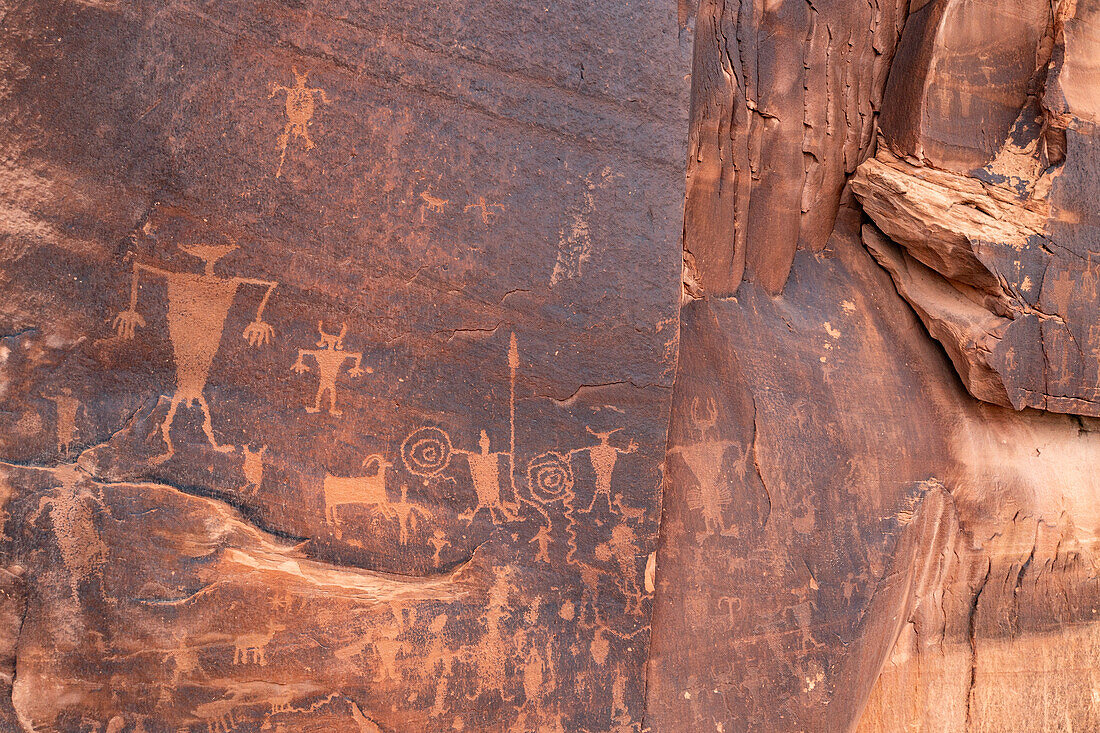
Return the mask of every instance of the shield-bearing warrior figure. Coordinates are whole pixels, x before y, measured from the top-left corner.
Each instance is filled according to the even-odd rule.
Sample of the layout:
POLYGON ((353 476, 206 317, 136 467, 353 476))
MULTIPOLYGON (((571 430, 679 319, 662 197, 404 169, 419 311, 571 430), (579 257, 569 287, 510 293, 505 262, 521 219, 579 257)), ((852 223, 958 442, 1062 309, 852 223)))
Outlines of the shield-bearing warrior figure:
POLYGON ((500 456, 509 456, 509 470, 511 470, 512 452, 490 452, 490 441, 487 431, 481 430, 478 451, 454 450, 456 454, 464 455, 467 459, 478 502, 469 514, 460 515, 460 518, 467 518, 471 520, 482 509, 489 510, 491 519, 495 522, 498 513, 506 520, 514 519, 515 506, 509 506, 501 499, 500 456))

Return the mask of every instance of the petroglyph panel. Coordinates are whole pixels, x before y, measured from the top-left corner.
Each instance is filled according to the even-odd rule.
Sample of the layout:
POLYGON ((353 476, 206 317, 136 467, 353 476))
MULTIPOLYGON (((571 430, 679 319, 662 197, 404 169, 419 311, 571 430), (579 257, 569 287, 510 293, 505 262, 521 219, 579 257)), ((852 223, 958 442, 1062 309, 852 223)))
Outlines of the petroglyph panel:
POLYGON ((641 725, 659 498, 677 336, 689 35, 667 3, 643 2, 615 12, 582 2, 429 6, 367 3, 22 3, 4 15, 0 200, 5 212, 0 320, 0 484, 4 489, 4 587, 26 620, 3 657, 19 661, 0 720, 44 730, 179 731, 607 730, 641 725))

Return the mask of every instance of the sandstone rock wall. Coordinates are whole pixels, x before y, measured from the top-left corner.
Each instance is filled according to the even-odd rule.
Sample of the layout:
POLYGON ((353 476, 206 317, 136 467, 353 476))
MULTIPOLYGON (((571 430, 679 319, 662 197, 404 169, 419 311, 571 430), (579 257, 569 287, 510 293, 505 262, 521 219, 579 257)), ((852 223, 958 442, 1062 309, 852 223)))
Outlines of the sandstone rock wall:
POLYGON ((1100 330, 1096 235, 1097 12, 1094 0, 732 0, 534 3, 85 0, 0 0, 0 731, 77 733, 301 731, 1079 731, 1099 728, 1097 536, 1100 531, 1100 330))

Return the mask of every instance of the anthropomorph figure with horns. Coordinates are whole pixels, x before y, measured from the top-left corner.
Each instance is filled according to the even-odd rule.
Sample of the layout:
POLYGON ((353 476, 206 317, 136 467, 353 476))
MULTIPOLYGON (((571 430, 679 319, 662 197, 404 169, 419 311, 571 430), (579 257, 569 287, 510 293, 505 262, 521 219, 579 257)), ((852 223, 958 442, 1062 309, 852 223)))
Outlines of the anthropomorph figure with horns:
POLYGON ((329 414, 341 416, 342 412, 336 409, 336 389, 335 380, 347 359, 355 360, 353 365, 347 373, 354 378, 374 371, 368 367, 364 370, 361 365, 363 355, 358 352, 349 352, 344 350, 343 339, 347 331, 347 323, 342 324, 341 332, 336 335, 325 333, 323 322, 318 321, 318 330, 321 338, 317 343, 318 349, 312 350, 299 349, 297 359, 292 368, 296 373, 303 373, 309 370, 303 359, 306 355, 312 357, 317 365, 317 371, 320 379, 314 405, 305 408, 308 413, 320 413, 322 398, 328 392, 329 414))

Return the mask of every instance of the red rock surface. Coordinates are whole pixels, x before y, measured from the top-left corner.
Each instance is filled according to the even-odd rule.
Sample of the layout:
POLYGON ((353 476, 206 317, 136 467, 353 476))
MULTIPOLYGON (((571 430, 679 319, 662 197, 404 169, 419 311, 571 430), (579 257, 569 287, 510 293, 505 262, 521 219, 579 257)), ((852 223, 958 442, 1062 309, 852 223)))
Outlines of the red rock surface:
POLYGON ((1097 33, 1095 0, 750 2, 746 0, 524 3, 205 2, 0 0, 0 730, 115 733, 283 731, 1078 731, 1099 729, 1097 536, 1100 532, 1100 346, 1095 237, 1097 33))

